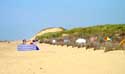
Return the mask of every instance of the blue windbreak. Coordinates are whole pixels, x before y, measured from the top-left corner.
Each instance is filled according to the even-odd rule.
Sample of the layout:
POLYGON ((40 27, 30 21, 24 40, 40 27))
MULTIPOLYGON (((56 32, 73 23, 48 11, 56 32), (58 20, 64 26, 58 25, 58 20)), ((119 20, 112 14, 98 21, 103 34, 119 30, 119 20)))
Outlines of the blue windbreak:
POLYGON ((20 51, 28 51, 35 50, 39 50, 39 48, 35 45, 29 45, 25 44, 21 44, 17 46, 17 50, 20 51))

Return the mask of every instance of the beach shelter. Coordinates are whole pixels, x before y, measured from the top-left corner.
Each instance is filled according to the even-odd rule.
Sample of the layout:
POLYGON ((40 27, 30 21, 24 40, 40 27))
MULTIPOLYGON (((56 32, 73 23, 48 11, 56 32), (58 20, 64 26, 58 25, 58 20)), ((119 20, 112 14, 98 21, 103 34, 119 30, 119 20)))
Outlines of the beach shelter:
POLYGON ((20 51, 30 51, 35 50, 39 50, 38 46, 34 45, 25 44, 21 44, 17 46, 17 50, 20 51))
POLYGON ((76 43, 81 44, 85 44, 86 43, 86 39, 80 38, 76 40, 76 43))
POLYGON ((109 37, 104 37, 104 41, 110 41, 113 40, 109 37))

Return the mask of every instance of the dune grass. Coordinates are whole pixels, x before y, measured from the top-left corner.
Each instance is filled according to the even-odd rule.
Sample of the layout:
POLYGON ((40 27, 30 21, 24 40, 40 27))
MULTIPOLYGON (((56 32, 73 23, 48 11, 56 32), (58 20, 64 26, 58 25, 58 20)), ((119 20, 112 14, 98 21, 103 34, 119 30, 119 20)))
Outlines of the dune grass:
POLYGON ((96 35, 109 36, 116 36, 117 34, 121 35, 119 34, 125 33, 125 24, 108 24, 104 25, 99 25, 88 27, 75 28, 67 30, 62 31, 64 32, 58 32, 46 33, 43 35, 35 37, 40 40, 44 39, 45 37, 46 39, 55 38, 62 37, 62 34, 65 34, 74 35, 78 37, 84 37, 96 35))

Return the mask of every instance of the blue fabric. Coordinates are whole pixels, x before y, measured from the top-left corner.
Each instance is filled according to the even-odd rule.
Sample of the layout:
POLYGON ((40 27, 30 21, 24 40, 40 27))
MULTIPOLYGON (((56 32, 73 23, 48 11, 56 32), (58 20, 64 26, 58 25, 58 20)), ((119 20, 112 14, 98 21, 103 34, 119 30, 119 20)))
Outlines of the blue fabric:
POLYGON ((20 44, 19 46, 18 44, 17 50, 20 51, 30 51, 35 50, 39 50, 39 48, 35 45, 30 45, 24 44, 20 44))

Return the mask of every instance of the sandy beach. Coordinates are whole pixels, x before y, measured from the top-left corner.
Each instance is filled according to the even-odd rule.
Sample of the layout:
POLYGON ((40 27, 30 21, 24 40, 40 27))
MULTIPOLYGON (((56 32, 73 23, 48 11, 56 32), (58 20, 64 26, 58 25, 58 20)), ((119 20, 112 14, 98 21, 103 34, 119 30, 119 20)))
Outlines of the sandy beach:
POLYGON ((41 50, 39 51, 17 51, 16 49, 17 45, 21 42, 17 42, 17 41, 15 42, 8 43, 6 42, 1 42, 0 45, 0 74, 125 74, 125 51, 113 51, 105 53, 103 52, 105 51, 101 50, 94 51, 91 49, 87 50, 84 48, 75 48, 63 46, 57 46, 45 44, 38 44, 41 50))

